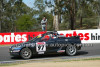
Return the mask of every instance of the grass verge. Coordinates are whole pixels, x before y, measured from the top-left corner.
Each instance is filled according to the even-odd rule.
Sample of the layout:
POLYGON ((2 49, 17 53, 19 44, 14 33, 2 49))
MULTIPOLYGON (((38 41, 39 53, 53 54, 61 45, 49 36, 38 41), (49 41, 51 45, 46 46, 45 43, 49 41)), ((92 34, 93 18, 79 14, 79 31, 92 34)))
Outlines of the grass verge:
MULTIPOLYGON (((51 60, 44 60, 46 61, 42 60, 38 60, 34 62, 44 62, 42 61, 47 62, 47 61, 50 62, 65 62, 78 61, 87 61, 96 60, 100 60, 100 58, 88 58, 86 59, 79 59, 69 60, 65 59, 67 60, 63 59, 59 59, 51 60)), ((35 61, 33 60, 29 61, 27 61, 23 62, 25 61, 21 62, 11 63, 6 63, 0 64, 0 67, 4 66, 2 67, 7 66, 9 66, 22 64, 33 62, 35 61)))

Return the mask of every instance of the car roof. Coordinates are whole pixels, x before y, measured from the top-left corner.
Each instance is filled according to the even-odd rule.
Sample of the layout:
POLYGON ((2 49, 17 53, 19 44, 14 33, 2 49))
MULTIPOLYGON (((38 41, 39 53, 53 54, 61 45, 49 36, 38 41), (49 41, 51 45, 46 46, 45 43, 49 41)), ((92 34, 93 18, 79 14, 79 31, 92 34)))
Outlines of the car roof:
POLYGON ((45 33, 52 33, 50 34, 57 33, 57 31, 56 31, 48 31, 45 33))

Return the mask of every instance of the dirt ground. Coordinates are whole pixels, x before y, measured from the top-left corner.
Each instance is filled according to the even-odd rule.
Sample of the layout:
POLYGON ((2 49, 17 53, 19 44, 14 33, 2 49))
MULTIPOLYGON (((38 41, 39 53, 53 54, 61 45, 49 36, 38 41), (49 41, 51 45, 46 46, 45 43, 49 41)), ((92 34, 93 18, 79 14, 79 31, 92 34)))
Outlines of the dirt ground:
POLYGON ((6 67, 100 67, 100 60, 90 60, 92 61, 88 60, 90 61, 69 61, 65 62, 67 61, 59 62, 39 62, 35 63, 37 62, 33 63, 22 64, 10 66, 3 66, 6 67))

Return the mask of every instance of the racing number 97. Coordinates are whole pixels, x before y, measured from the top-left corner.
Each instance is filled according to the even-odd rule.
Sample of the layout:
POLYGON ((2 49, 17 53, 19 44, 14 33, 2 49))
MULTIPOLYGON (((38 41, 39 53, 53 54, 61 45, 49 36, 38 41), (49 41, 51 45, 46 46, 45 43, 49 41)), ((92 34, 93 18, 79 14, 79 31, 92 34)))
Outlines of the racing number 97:
POLYGON ((45 43, 43 44, 38 44, 37 42, 36 47, 36 51, 39 52, 45 52, 46 51, 46 47, 45 43))
POLYGON ((42 51, 44 47, 44 45, 39 45, 38 48, 39 51, 42 51))

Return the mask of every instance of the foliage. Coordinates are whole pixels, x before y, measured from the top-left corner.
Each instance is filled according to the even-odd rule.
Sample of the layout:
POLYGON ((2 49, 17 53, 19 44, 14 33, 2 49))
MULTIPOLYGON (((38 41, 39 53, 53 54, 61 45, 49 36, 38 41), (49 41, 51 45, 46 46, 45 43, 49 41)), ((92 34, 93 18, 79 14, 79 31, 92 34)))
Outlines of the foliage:
POLYGON ((41 20, 42 20, 44 16, 48 19, 47 30, 53 30, 56 28, 53 28, 53 24, 54 16, 56 15, 58 16, 57 21, 58 19, 58 25, 59 23, 58 27, 60 30, 75 29, 89 29, 93 28, 91 29, 97 28, 100 23, 100 0, 34 0, 36 1, 32 4, 34 4, 34 8, 31 8, 26 5, 23 1, 24 0, 0 0, 0 32, 18 32, 22 31, 20 32, 27 31, 42 31, 41 26, 41 20), (49 12, 45 11, 48 9, 51 8, 53 9, 49 12))
POLYGON ((27 14, 24 15, 20 17, 19 18, 16 22, 17 30, 20 31, 32 31, 32 28, 34 24, 36 21, 36 20, 29 15, 25 15, 27 14))
POLYGON ((3 14, 1 15, 0 16, 0 20, 1 18, 0 24, 1 22, 0 26, 1 30, 0 28, 0 32, 12 32, 16 31, 15 28, 16 27, 15 22, 18 18, 20 16, 24 14, 28 14, 32 11, 31 8, 30 8, 25 4, 21 1, 23 0, 1 0, 0 3, 1 6, 0 11, 1 13, 0 14, 3 14))
MULTIPOLYGON (((98 9, 100 8, 98 7, 100 4, 98 0, 54 0, 54 4, 55 2, 54 6, 54 10, 55 14, 56 14, 61 17, 62 15, 63 17, 62 18, 64 21, 65 23, 65 21, 70 25, 66 25, 71 27, 68 27, 73 30, 74 29, 75 29, 77 25, 77 21, 81 22, 80 23, 79 27, 80 26, 81 29, 83 23, 83 19, 85 18, 94 17, 98 15, 96 14, 98 9), (66 21, 66 19, 67 17, 68 21, 66 21), (97 7, 98 8, 95 7, 96 5, 97 7), (65 16, 66 18, 64 18, 65 16)), ((61 19, 58 18, 58 20, 62 21, 61 20, 61 19)), ((63 25, 59 22, 57 22, 61 24, 60 26, 63 25)), ((46 3, 49 4, 51 3, 46 3)), ((51 1, 53 0, 49 0, 51 1)), ((100 13, 100 10, 99 11, 100 13)))

